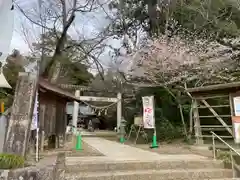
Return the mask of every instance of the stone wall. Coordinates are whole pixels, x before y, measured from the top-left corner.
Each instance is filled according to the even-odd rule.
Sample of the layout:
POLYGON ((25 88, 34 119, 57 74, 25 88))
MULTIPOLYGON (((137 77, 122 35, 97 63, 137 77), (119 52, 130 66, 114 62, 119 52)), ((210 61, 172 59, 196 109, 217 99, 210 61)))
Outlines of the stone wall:
POLYGON ((0 170, 0 180, 64 180, 65 166, 65 153, 59 153, 57 157, 53 158, 46 158, 44 159, 34 166, 10 170, 0 170))

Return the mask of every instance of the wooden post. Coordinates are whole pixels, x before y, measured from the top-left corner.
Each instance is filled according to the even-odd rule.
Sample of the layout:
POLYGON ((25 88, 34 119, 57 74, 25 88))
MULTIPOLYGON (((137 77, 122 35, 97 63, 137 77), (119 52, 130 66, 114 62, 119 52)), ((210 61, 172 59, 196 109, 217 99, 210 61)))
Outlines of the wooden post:
POLYGON ((193 101, 193 111, 194 127, 195 131, 196 143, 197 145, 201 145, 203 144, 202 133, 200 125, 200 121, 198 109, 197 101, 195 98, 193 101))
POLYGON ((234 116, 234 111, 233 102, 233 98, 232 94, 229 94, 229 102, 230 108, 231 116, 234 116))
POLYGON ((59 135, 60 134, 56 133, 55 138, 55 149, 59 148, 59 135))
POLYGON ((45 112, 46 106, 42 104, 40 105, 39 106, 39 115, 40 133, 41 131, 40 136, 41 134, 40 141, 40 151, 43 152, 44 150, 45 134, 44 128, 45 112))
MULTIPOLYGON (((73 114, 72 125, 77 128, 78 113, 79 111, 79 103, 76 101, 74 101, 73 114)), ((78 90, 75 91, 75 95, 78 99, 80 96, 80 91, 78 90)))
POLYGON ((40 145, 40 151, 43 152, 44 151, 44 147, 45 135, 45 131, 43 130, 41 131, 41 135, 40 142, 41 140, 40 145))
POLYGON ((119 132, 121 123, 122 115, 122 95, 123 94, 119 93, 117 95, 118 102, 117 100, 117 132, 119 132))
POLYGON ((37 76, 29 73, 19 73, 19 77, 18 79, 13 102, 11 115, 9 120, 9 124, 6 136, 6 141, 4 147, 4 152, 14 154, 25 156, 28 143, 29 139, 30 127, 32 120, 33 111, 34 105, 34 101, 36 96, 37 80, 37 76))

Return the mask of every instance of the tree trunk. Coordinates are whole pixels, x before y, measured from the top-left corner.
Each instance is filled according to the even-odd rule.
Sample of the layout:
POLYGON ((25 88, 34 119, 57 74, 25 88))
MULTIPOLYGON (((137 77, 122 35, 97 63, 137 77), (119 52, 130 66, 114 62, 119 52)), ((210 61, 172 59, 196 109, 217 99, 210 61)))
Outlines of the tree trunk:
POLYGON ((29 139, 30 127, 32 121, 32 117, 35 97, 37 85, 37 77, 38 76, 27 73, 19 73, 19 77, 16 88, 15 93, 13 105, 6 136, 6 140, 4 146, 4 152, 7 153, 20 155, 25 156, 28 143, 29 139))
POLYGON ((73 1, 73 5, 72 12, 69 18, 67 20, 67 9, 66 11, 67 6, 64 0, 61 0, 62 6, 62 17, 63 27, 60 38, 59 39, 57 42, 54 54, 52 59, 45 70, 43 75, 47 75, 47 76, 52 83, 56 83, 57 80, 60 74, 62 63, 59 61, 65 53, 64 50, 65 45, 67 41, 67 32, 73 22, 75 18, 75 14, 77 2, 77 0, 75 0, 73 1))

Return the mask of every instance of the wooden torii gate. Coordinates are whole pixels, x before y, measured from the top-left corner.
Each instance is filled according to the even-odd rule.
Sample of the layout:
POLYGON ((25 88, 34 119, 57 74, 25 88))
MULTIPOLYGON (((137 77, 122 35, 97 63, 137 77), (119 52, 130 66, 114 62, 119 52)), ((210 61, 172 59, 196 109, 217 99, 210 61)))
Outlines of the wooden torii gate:
MULTIPOLYGON (((109 102, 116 103, 117 105, 117 129, 119 133, 119 128, 121 123, 122 115, 122 95, 121 93, 117 93, 117 97, 116 98, 108 97, 104 97, 86 96, 81 96, 80 94, 80 90, 76 90, 74 95, 82 101, 93 102, 109 102)), ((73 112, 73 121, 72 123, 74 127, 77 127, 78 112, 79 108, 79 103, 75 101, 74 103, 73 112)))

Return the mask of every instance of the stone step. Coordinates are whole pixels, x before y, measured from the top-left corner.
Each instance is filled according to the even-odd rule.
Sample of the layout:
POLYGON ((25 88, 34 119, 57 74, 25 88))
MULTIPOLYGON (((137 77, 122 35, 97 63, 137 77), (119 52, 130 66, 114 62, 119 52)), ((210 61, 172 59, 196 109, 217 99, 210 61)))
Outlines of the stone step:
MULTIPOLYGON (((240 178, 222 178, 220 179, 210 179, 211 180, 240 180, 240 178)), ((209 180, 209 179, 205 179, 205 180, 209 180)))
POLYGON ((72 173, 70 174, 66 173, 65 176, 65 180, 197 180, 210 179, 231 178, 232 176, 232 172, 231 170, 221 169, 196 169, 186 170, 180 169, 182 170, 141 170, 123 171, 119 171, 99 172, 91 173, 87 172, 83 173, 72 173))
POLYGON ((214 178, 216 179, 203 179, 206 180, 240 180, 240 178, 222 178, 218 179, 214 178))
POLYGON ((165 160, 157 161, 108 161, 100 162, 102 161, 95 162, 97 161, 87 162, 66 162, 66 172, 106 172, 114 170, 124 171, 127 170, 143 170, 150 169, 154 170, 175 169, 194 169, 213 168, 211 169, 218 168, 224 168, 224 164, 220 161, 206 160, 192 160, 182 161, 178 160, 174 161, 174 160, 169 161, 165 160))

